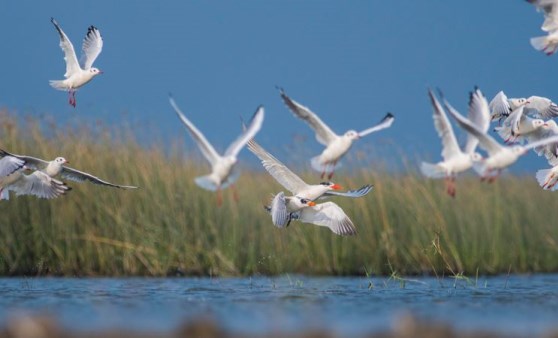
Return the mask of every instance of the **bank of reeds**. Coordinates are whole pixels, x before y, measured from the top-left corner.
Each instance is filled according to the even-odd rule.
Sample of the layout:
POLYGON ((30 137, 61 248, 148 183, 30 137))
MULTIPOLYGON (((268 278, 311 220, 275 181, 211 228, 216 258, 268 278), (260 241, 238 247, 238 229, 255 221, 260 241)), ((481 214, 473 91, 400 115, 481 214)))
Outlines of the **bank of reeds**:
MULTIPOLYGON (((458 195, 454 200, 445 195, 442 182, 424 179, 413 171, 393 174, 373 168, 363 168, 351 174, 341 173, 336 177, 339 184, 354 188, 370 182, 375 188, 368 196, 358 199, 334 199, 352 219, 359 232, 358 236, 345 238, 333 235, 328 229, 294 222, 288 229, 275 228, 261 206, 281 187, 263 170, 245 170, 237 183, 239 199, 236 203, 230 190, 225 190, 223 206, 217 208, 215 195, 195 186, 193 178, 206 172, 208 167, 196 153, 196 149, 185 150, 180 146, 140 146, 129 131, 114 133, 107 129, 83 127, 66 128, 33 119, 21 120, 4 111, 0 115, 0 149, 50 159, 60 155, 69 159, 73 167, 93 173, 112 182, 140 186, 139 190, 118 190, 85 183, 66 182, 75 189, 61 198, 49 201, 26 196, 0 202, 0 274, 5 275, 174 275, 178 274, 235 275, 296 273, 319 274, 431 274, 444 275, 558 271, 558 225, 554 220, 558 195, 540 189, 533 178, 507 175, 492 184, 481 184, 474 176, 458 180, 458 195)), ((306 171, 302 176, 310 182, 319 179, 314 172, 306 171)))

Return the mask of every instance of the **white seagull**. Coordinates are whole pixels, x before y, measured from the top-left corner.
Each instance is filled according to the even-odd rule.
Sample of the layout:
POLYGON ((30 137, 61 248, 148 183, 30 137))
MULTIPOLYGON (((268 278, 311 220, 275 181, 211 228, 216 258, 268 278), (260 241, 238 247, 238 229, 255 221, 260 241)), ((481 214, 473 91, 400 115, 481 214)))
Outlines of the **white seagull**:
POLYGON ((513 98, 509 99, 503 91, 499 91, 494 97, 489 104, 489 108, 491 113, 491 120, 493 121, 497 119, 501 122, 504 119, 509 116, 512 111, 518 108, 527 104, 528 102, 526 98, 513 98))
POLYGON ((76 90, 90 81, 96 76, 103 73, 98 69, 91 66, 101 52, 103 45, 103 41, 99 30, 93 26, 89 27, 83 42, 82 49, 81 66, 78 60, 73 45, 54 18, 50 19, 58 32, 60 37, 60 46, 64 53, 64 58, 66 62, 66 72, 64 75, 66 79, 62 80, 51 80, 50 85, 56 89, 69 92, 69 104, 75 107, 76 103, 75 94, 76 90))
POLYGON ((26 168, 24 160, 8 155, 0 158, 0 172, 8 175, 0 175, 0 199, 9 200, 9 191, 14 191, 17 196, 24 195, 34 195, 40 198, 52 199, 62 195, 67 191, 71 189, 62 182, 52 178, 42 171, 35 171, 28 176, 23 173, 26 168))
POLYGON ((370 185, 366 185, 356 190, 350 190, 346 192, 338 192, 343 188, 339 185, 331 182, 322 182, 316 185, 309 185, 282 163, 252 139, 247 144, 248 149, 258 157, 264 167, 272 177, 295 196, 312 201, 322 197, 335 195, 355 198, 366 195, 373 187, 370 185))
MULTIPOLYGON (((433 108, 433 118, 435 127, 442 142, 442 155, 443 161, 433 164, 425 162, 421 162, 421 171, 424 176, 432 178, 445 178, 447 193, 454 198, 456 192, 455 185, 455 178, 457 174, 471 168, 473 164, 483 159, 475 150, 479 140, 473 135, 468 133, 468 138, 464 151, 461 150, 456 138, 452 127, 443 108, 430 89, 428 92, 433 108)), ((470 93, 469 108, 469 118, 481 131, 485 132, 489 129, 490 120, 488 104, 481 91, 477 88, 470 93)))
POLYGON ((285 197, 283 192, 279 192, 273 199, 271 205, 264 208, 271 213, 273 224, 281 228, 286 227, 290 224, 291 220, 297 220, 301 222, 314 224, 327 227, 334 233, 338 235, 345 236, 355 235, 357 232, 355 227, 350 219, 338 205, 332 202, 328 202, 317 204, 309 200, 295 196, 285 197))
POLYGON ((69 161, 62 157, 58 157, 51 161, 47 161, 42 159, 30 156, 12 154, 4 150, 0 149, 0 158, 4 159, 7 158, 14 158, 25 162, 25 167, 42 172, 53 178, 59 175, 63 178, 77 182, 88 181, 95 184, 119 188, 130 189, 138 188, 136 186, 120 185, 114 184, 103 180, 97 177, 85 172, 65 166, 69 161))
POLYGON ((526 106, 520 106, 509 114, 502 124, 494 129, 506 143, 511 143, 516 142, 523 143, 528 135, 547 125, 543 119, 534 119, 529 117, 525 114, 526 106))
POLYGON ((186 118, 177 105, 172 97, 169 98, 170 103, 178 116, 184 124, 191 136, 204 156, 210 163, 213 171, 208 175, 195 178, 196 184, 204 189, 212 191, 218 191, 218 201, 220 204, 220 190, 225 188, 235 182, 239 175, 239 173, 235 166, 238 154, 249 140, 253 138, 261 128, 264 118, 264 110, 263 105, 259 107, 252 117, 248 126, 236 140, 230 145, 222 156, 218 154, 214 147, 210 144, 202 133, 186 118))
POLYGON ((481 179, 489 179, 490 182, 499 175, 503 169, 516 162, 520 155, 524 155, 528 150, 551 143, 558 142, 558 136, 549 137, 539 141, 528 144, 524 146, 517 145, 507 147, 500 144, 489 135, 481 130, 469 120, 458 113, 445 99, 444 103, 450 114, 455 118, 459 125, 469 133, 476 137, 479 141, 480 146, 488 152, 489 156, 481 161, 474 164, 475 169, 481 174, 481 179))
POLYGON ((322 172, 322 179, 329 167, 330 171, 328 178, 331 179, 339 160, 348 152, 354 141, 371 133, 390 127, 394 120, 394 116, 390 113, 387 113, 380 123, 372 127, 359 132, 351 129, 341 136, 336 134, 314 113, 308 108, 298 103, 287 96, 283 89, 279 89, 282 98, 284 102, 294 115, 307 122, 310 127, 315 131, 317 141, 326 147, 320 155, 312 158, 311 163, 312 167, 317 171, 322 172))
POLYGON ((530 43, 536 50, 541 51, 548 55, 552 55, 558 48, 558 0, 526 0, 535 6, 539 11, 543 11, 545 19, 541 28, 544 31, 548 33, 546 36, 534 37, 530 39, 530 43))

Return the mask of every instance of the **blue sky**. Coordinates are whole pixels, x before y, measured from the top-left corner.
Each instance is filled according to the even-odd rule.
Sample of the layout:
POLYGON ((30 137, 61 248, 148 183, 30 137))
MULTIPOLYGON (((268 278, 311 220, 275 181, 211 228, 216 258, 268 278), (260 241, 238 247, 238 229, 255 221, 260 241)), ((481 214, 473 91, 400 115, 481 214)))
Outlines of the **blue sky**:
MULTIPOLYGON (((49 114, 64 120, 102 121, 135 125, 141 137, 150 139, 183 137, 187 145, 192 143, 168 104, 167 93, 171 92, 185 113, 219 149, 224 149, 239 133, 239 115, 249 117, 260 103, 266 107, 266 121, 257 139, 270 150, 284 149, 298 134, 307 140, 302 145, 308 154, 317 154, 321 149, 307 126, 292 116, 282 103, 274 86, 281 85, 291 97, 315 111, 337 132, 368 127, 378 121, 389 110, 398 118, 392 128, 361 140, 357 146, 361 151, 377 145, 396 149, 395 158, 402 152, 410 152, 411 163, 421 158, 437 161, 440 157, 440 143, 433 126, 426 91, 429 86, 440 87, 453 105, 465 113, 469 91, 477 84, 489 99, 502 89, 511 97, 538 95, 558 100, 556 80, 558 56, 548 57, 530 47, 529 38, 541 34, 542 15, 525 1, 470 0, 466 1, 429 0, 379 1, 118 1, 97 0, 93 2, 68 1, 44 2, 7 1, 0 13, 0 35, 3 47, 0 56, 0 105, 21 114, 38 115, 49 114), (67 105, 67 94, 50 88, 47 80, 63 78, 65 67, 56 32, 49 20, 55 17, 79 51, 88 26, 93 24, 99 28, 104 39, 104 49, 94 65, 106 72, 77 92, 77 110, 67 105)), ((514 166, 519 170, 547 167, 546 162, 534 156, 527 156, 514 166)), ((243 152, 245 160, 252 157, 243 152)))

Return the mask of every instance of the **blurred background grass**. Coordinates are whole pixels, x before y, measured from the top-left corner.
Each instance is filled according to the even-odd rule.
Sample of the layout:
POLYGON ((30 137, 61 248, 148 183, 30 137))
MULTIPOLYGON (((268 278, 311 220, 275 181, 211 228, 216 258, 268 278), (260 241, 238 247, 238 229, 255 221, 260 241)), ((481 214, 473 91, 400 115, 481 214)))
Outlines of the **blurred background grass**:
MULTIPOLYGON (((142 146, 134 137, 130 127, 120 126, 115 130, 102 126, 59 127, 47 119, 19 118, 4 110, 0 114, 0 147, 11 152, 50 159, 60 155, 69 159, 72 167, 92 173, 113 183, 139 185, 139 190, 121 190, 67 181, 74 189, 65 196, 54 200, 42 200, 27 195, 0 202, 0 274, 5 275, 174 275, 237 275, 293 273, 316 274, 370 274, 383 275, 404 274, 467 275, 515 272, 558 272, 558 227, 553 219, 557 196, 539 188, 533 177, 506 175, 493 184, 482 184, 473 176, 459 178, 457 198, 451 199, 444 193, 443 182, 424 179, 413 168, 392 174, 387 169, 363 167, 348 174, 346 169, 337 175, 335 182, 354 189, 370 182, 375 188, 368 196, 358 199, 333 198, 352 219, 359 232, 358 236, 345 238, 333 235, 328 229, 295 222, 285 229, 275 228, 262 207, 281 187, 262 169, 244 170, 237 184, 239 200, 235 201, 231 190, 224 190, 224 204, 217 208, 215 195, 194 185, 193 178, 208 172, 208 165, 201 161, 196 149, 183 149, 183 138, 170 145, 142 146)), ((302 176, 309 182, 319 182, 316 172, 306 171, 302 176)))

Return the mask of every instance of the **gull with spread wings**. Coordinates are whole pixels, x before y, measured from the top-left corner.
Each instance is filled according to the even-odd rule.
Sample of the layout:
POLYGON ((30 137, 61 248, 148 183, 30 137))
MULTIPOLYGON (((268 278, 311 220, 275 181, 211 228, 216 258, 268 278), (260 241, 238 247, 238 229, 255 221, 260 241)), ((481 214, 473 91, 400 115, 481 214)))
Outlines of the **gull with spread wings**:
MULTIPOLYGON (((463 152, 458 143, 451 125, 443 108, 430 89, 428 93, 433 109, 433 118, 435 127, 442 142, 442 154, 443 160, 435 164, 422 162, 420 169, 424 176, 432 178, 445 178, 447 193, 454 198, 456 192, 455 185, 455 178, 457 174, 466 170, 472 167, 474 163, 482 160, 481 155, 475 152, 478 142, 477 138, 469 133, 467 141, 463 152)), ((469 108, 469 119, 472 120, 479 129, 485 132, 488 130, 490 123, 490 115, 487 101, 481 91, 477 88, 470 93, 469 108)))
POLYGON ((475 170, 481 175, 481 179, 487 179, 490 181, 494 180, 501 172, 505 168, 517 161, 520 156, 525 154, 528 150, 543 146, 547 144, 558 142, 558 136, 554 136, 530 143, 524 146, 517 145, 513 146, 504 146, 499 143, 493 138, 485 132, 479 129, 476 125, 466 118, 461 115, 444 99, 444 103, 449 112, 455 119, 460 126, 478 139, 480 147, 488 152, 489 156, 481 161, 474 164, 475 170))
POLYGON ((330 182, 321 182, 320 184, 310 185, 305 182, 285 165, 268 152, 252 138, 247 144, 248 149, 258 157, 264 167, 272 177, 295 196, 313 201, 319 198, 330 196, 359 197, 366 195, 373 189, 372 185, 366 185, 356 190, 350 190, 346 192, 337 191, 343 189, 340 185, 330 182))
POLYGON ((332 202, 327 202, 318 204, 308 199, 302 198, 298 196, 291 196, 285 197, 283 192, 279 192, 273 199, 271 205, 264 208, 271 214, 273 224, 278 227, 283 228, 288 226, 292 220, 297 220, 301 222, 313 224, 327 227, 334 233, 338 235, 345 236, 355 235, 357 232, 355 227, 350 219, 338 205, 332 202))
POLYGON ((95 184, 118 188, 131 189, 137 188, 136 186, 120 185, 114 184, 103 180, 97 177, 85 172, 65 166, 65 164, 69 163, 64 157, 58 157, 50 162, 42 159, 30 156, 12 154, 4 150, 0 149, 0 158, 13 158, 18 159, 24 162, 26 168, 45 173, 49 177, 53 178, 59 175, 63 178, 77 182, 88 181, 95 184))
POLYGON ((27 169, 25 160, 3 153, 0 159, 0 200, 4 199, 9 200, 9 191, 14 191, 17 196, 24 195, 34 195, 40 198, 44 198, 51 199, 62 195, 70 189, 62 182, 52 178, 42 171, 35 171, 31 174, 25 175, 23 170, 27 169))
POLYGON ((92 80, 96 76, 103 73, 98 69, 91 66, 101 52, 103 45, 103 40, 99 31, 95 26, 90 26, 84 39, 82 47, 81 65, 78 61, 73 45, 54 18, 50 18, 60 37, 60 46, 64 53, 64 57, 66 64, 65 80, 51 80, 50 84, 53 88, 64 91, 68 91, 69 95, 69 104, 75 107, 76 103, 75 95, 76 90, 92 80))
POLYGON ((328 178, 331 179, 340 159, 347 153, 355 140, 377 131, 390 127, 394 120, 394 116, 390 113, 387 113, 380 123, 372 127, 359 132, 355 130, 350 130, 342 135, 338 135, 333 132, 330 127, 323 122, 319 117, 308 108, 298 103, 287 96, 283 89, 279 89, 282 98, 284 102, 294 115, 307 122, 310 127, 315 131, 317 141, 326 147, 320 155, 311 159, 311 164, 314 169, 322 173, 321 177, 323 178, 329 169, 329 173, 328 178))
POLYGON ((210 162, 213 171, 208 175, 202 176, 195 178, 195 183, 202 188, 212 191, 217 191, 218 204, 221 204, 221 190, 232 184, 237 180, 239 173, 235 165, 237 162, 237 156, 249 140, 253 138, 261 128, 264 118, 264 110, 263 105, 259 107, 252 117, 248 126, 235 141, 231 143, 223 155, 219 155, 212 145, 208 142, 204 135, 186 117, 179 108, 172 97, 168 97, 171 105, 204 156, 210 162))

